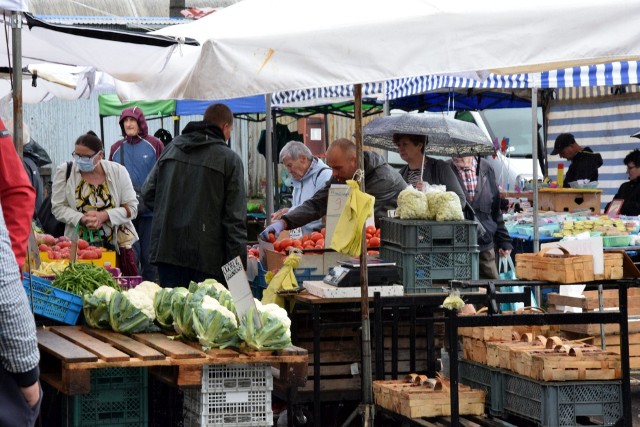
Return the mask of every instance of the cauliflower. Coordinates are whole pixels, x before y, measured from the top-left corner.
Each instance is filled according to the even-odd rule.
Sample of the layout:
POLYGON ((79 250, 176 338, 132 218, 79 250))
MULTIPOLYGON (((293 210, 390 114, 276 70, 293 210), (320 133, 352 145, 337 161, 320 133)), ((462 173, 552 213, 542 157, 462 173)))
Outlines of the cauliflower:
POLYGON ((426 194, 417 190, 410 186, 400 192, 397 199, 397 204, 396 215, 402 219, 427 219, 427 206, 428 206, 426 194))
POLYGON ((455 192, 447 191, 440 196, 439 203, 437 207, 436 221, 460 221, 464 220, 460 199, 455 192))
POLYGON ((260 303, 262 307, 257 307, 259 312, 268 312, 276 316, 281 322, 285 324, 288 329, 291 325, 291 321, 285 309, 274 303, 271 303, 263 305, 260 303))
POLYGON ((215 299, 208 295, 204 295, 199 306, 195 306, 192 311, 192 316, 193 330, 196 336, 205 349, 212 348, 225 348, 231 346, 238 346, 239 342, 237 320, 235 314, 224 307, 215 299))
POLYGON ((266 350, 279 350, 291 346, 291 337, 290 328, 291 322, 287 315, 286 311, 276 304, 268 304, 262 305, 259 301, 255 300, 255 308, 261 321, 261 326, 254 323, 254 309, 252 306, 247 314, 242 318, 241 324, 238 330, 238 335, 246 342, 248 346, 259 351, 266 350))
POLYGON ((102 285, 93 292, 93 296, 100 298, 103 298, 107 304, 108 304, 110 300, 113 293, 117 292, 115 288, 106 285, 102 285))
MULTIPOLYGON (((123 292, 128 298, 131 303, 132 304, 146 315, 150 320, 155 320, 155 311, 153 307, 153 296, 151 296, 145 288, 140 289, 141 284, 134 288, 127 291, 123 292)), ((151 282, 145 282, 148 283, 153 283, 151 282)))
POLYGON ((155 293, 159 291, 161 287, 155 283, 150 281, 143 281, 134 288, 140 291, 143 291, 148 294, 151 298, 153 300, 155 293))

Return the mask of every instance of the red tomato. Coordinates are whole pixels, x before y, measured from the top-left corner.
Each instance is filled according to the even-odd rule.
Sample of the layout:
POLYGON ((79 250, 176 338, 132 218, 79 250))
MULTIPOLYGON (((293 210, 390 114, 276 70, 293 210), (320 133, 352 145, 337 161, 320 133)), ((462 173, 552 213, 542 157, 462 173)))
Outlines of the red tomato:
POLYGON ((369 239, 367 244, 369 248, 370 247, 375 248, 380 247, 380 238, 378 237, 373 237, 369 239))
POLYGON ((274 243, 276 241, 275 234, 273 233, 269 233, 268 237, 268 241, 271 243, 274 243))
POLYGON ((375 226, 371 225, 368 225, 365 230, 367 234, 375 235, 376 230, 375 226))
POLYGON ((316 241, 315 247, 318 248, 324 248, 325 242, 325 240, 324 239, 320 239, 316 241))

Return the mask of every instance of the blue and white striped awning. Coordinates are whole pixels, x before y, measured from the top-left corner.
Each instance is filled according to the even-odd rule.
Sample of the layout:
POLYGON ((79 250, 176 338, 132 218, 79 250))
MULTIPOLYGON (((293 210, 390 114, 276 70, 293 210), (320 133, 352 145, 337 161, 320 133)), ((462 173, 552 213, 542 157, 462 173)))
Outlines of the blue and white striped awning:
POLYGON ((387 82, 386 98, 395 99, 435 91, 464 88, 489 89, 518 89, 535 87, 544 89, 553 88, 569 88, 601 86, 614 86, 640 83, 640 61, 628 61, 576 67, 535 73, 521 74, 501 75, 490 73, 486 79, 482 81, 456 76, 421 76, 394 80, 387 82))
MULTIPOLYGON (((328 87, 287 91, 277 92, 272 94, 272 105, 275 107, 282 107, 303 106, 335 103, 353 99, 354 94, 353 85, 342 85, 328 87)), ((384 84, 380 82, 376 83, 366 83, 362 85, 362 96, 366 98, 377 98, 382 96, 384 92, 384 84)))

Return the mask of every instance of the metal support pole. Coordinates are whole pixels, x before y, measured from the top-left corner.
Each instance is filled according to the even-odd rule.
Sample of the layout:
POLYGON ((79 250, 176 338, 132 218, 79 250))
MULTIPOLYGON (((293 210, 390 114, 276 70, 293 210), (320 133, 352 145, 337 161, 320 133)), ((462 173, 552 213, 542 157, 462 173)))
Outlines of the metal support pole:
POLYGON ((22 21, 22 13, 13 11, 11 15, 13 64, 12 67, 13 105, 13 137, 16 150, 21 159, 23 154, 23 117, 22 70, 22 41, 21 37, 22 21))
MULTIPOLYGON (((538 212, 539 208, 538 195, 538 130, 537 123, 538 89, 533 87, 531 91, 532 119, 532 151, 533 173, 533 253, 538 253, 540 248, 538 222, 538 212)), ((540 287, 536 287, 535 292, 535 296, 538 304, 542 304, 541 296, 542 296, 540 287)))
POLYGON ((622 373, 622 387, 623 415, 624 425, 630 426, 633 418, 632 409, 630 379, 630 371, 628 325, 628 295, 629 283, 624 281, 618 289, 619 296, 620 326, 620 350, 622 373))
POLYGON ((266 220, 266 224, 271 224, 271 215, 274 211, 273 200, 274 202, 273 191, 273 162, 272 137, 273 133, 272 130, 271 101, 271 93, 265 95, 265 103, 266 109, 265 120, 266 124, 265 137, 266 176, 265 197, 266 220))

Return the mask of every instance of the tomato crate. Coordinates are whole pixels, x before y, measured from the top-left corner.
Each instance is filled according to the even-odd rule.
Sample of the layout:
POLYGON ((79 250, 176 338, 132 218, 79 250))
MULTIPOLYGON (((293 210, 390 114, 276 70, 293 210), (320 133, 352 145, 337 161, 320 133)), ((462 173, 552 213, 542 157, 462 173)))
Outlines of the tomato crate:
POLYGON ((442 286, 448 286, 447 281, 452 279, 469 280, 477 280, 479 273, 479 252, 476 244, 475 249, 450 247, 439 247, 430 251, 402 249, 397 247, 383 246, 380 250, 380 259, 390 262, 395 262, 398 268, 400 277, 406 293, 417 293, 442 292, 442 286))
POLYGON ((434 249, 442 247, 464 248, 477 249, 477 223, 473 221, 454 221, 442 222, 422 220, 406 220, 395 218, 381 218, 381 246, 389 245, 404 249, 434 249))
POLYGON ((148 381, 147 368, 102 368, 91 370, 91 390, 90 394, 69 396, 62 400, 62 411, 63 425, 71 425, 79 427, 98 426, 105 427, 128 426, 146 426, 148 422, 148 381))
POLYGON ((80 296, 57 288, 51 285, 51 281, 45 279, 37 276, 24 273, 23 278, 23 286, 26 292, 29 303, 32 308, 34 313, 47 318, 70 325, 75 325, 82 310, 83 301, 80 296))

